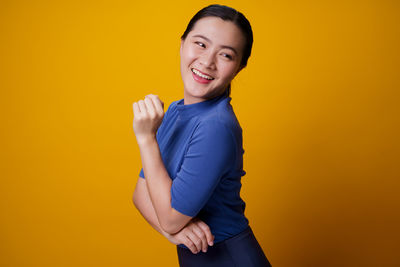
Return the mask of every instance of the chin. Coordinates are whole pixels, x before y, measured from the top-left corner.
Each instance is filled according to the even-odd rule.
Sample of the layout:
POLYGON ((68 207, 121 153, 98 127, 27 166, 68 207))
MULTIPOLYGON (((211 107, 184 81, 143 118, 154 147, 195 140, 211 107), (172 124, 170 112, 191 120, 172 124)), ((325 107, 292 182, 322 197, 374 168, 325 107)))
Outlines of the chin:
POLYGON ((209 85, 203 85, 191 80, 192 78, 191 76, 189 80, 186 84, 185 82, 184 86, 185 94, 189 97, 200 99, 209 99, 222 93, 223 92, 214 87, 210 87, 210 83, 209 85), (219 91, 221 92, 216 92, 219 91))
POLYGON ((209 94, 200 91, 194 90, 190 90, 186 91, 186 94, 191 97, 198 98, 207 98, 207 95, 209 94))

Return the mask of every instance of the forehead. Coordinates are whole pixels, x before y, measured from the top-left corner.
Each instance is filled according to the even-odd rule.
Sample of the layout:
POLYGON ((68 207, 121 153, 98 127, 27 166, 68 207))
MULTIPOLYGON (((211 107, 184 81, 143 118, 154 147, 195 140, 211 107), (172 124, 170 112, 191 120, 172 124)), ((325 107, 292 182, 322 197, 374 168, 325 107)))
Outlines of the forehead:
POLYGON ((214 45, 225 46, 230 46, 236 48, 238 52, 243 50, 246 41, 244 36, 240 29, 233 22, 229 21, 225 21, 218 17, 206 17, 197 21, 194 26, 192 30, 188 35, 190 37, 197 35, 202 35, 211 40, 214 45))

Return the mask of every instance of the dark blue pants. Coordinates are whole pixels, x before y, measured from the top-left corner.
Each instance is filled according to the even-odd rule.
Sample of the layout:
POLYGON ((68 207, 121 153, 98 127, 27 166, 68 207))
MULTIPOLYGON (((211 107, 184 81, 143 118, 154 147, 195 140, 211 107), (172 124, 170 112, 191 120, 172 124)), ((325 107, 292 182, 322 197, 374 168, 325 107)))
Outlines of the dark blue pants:
POLYGON ((271 266, 258 242, 255 237, 250 226, 246 230, 228 239, 208 247, 207 253, 200 252, 194 255, 189 249, 177 246, 178 259, 180 267, 269 267, 271 266))

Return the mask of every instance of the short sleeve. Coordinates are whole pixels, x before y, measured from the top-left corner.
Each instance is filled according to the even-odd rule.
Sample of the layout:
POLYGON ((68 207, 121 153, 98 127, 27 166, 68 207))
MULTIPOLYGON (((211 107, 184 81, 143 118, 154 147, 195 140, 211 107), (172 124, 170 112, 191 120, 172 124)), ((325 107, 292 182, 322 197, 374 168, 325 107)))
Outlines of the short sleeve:
POLYGON ((143 169, 142 167, 139 173, 139 177, 143 178, 144 179, 145 178, 144 175, 143 169))
POLYGON ((171 206, 178 211, 188 216, 193 217, 199 212, 208 201, 221 178, 230 168, 235 162, 236 154, 235 144, 232 132, 227 126, 217 121, 207 121, 199 124, 190 141, 180 169, 172 183, 171 192, 171 206))

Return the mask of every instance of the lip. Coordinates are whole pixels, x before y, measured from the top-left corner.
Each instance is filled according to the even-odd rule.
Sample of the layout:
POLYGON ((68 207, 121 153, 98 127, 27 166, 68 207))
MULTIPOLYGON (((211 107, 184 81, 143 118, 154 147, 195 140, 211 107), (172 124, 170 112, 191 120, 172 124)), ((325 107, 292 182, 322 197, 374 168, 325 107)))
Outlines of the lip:
MULTIPOLYGON (((207 84, 214 80, 215 79, 210 80, 203 78, 195 74, 192 70, 193 69, 190 69, 193 77, 195 81, 196 81, 202 84, 207 84)), ((197 69, 195 70, 205 75, 212 77, 211 75, 207 74, 202 72, 197 69)))

